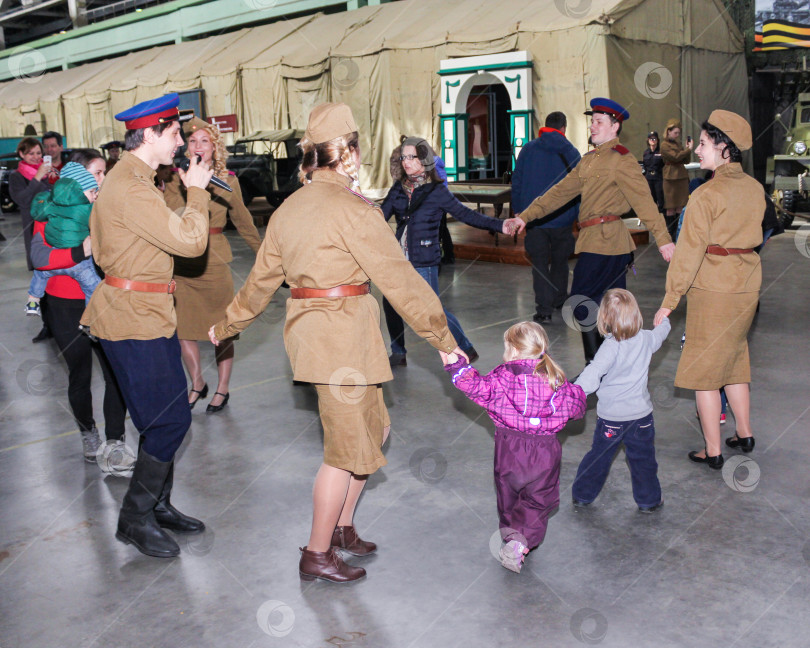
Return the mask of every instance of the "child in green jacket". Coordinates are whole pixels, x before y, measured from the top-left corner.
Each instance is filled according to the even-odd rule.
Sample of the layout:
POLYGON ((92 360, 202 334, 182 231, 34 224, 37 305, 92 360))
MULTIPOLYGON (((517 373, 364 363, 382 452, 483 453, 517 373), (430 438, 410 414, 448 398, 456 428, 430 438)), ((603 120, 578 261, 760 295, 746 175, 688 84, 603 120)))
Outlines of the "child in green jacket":
MULTIPOLYGON (((89 217, 98 192, 98 185, 93 175, 81 164, 74 162, 68 162, 61 171, 60 178, 55 184, 51 193, 43 192, 35 197, 31 207, 32 219, 39 221, 47 221, 45 228, 45 239, 47 244, 57 248, 79 248, 89 235, 89 217)), ((88 257, 68 268, 52 270, 35 270, 30 284, 26 315, 40 315, 39 302, 45 292, 46 284, 51 277, 57 275, 68 275, 79 283, 88 301, 101 279, 96 271, 92 257, 88 257)))

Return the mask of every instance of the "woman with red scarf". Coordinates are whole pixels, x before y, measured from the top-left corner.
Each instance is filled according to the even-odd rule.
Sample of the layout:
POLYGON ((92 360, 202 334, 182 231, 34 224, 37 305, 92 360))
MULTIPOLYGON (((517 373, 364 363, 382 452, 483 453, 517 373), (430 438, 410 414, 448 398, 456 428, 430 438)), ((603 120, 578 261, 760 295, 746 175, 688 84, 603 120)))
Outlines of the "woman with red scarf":
MULTIPOLYGON (((29 271, 35 270, 31 258, 31 247, 33 220, 30 214, 30 208, 35 195, 51 190, 51 184, 48 179, 48 175, 51 170, 51 165, 42 161, 42 146, 38 139, 31 137, 26 137, 19 142, 16 151, 20 161, 16 170, 9 177, 9 193, 11 198, 18 206, 20 213, 27 264, 29 271)), ((40 342, 52 336, 45 323, 40 331, 31 341, 40 342)), ((47 299, 43 299, 40 304, 43 311, 47 308, 47 299)))

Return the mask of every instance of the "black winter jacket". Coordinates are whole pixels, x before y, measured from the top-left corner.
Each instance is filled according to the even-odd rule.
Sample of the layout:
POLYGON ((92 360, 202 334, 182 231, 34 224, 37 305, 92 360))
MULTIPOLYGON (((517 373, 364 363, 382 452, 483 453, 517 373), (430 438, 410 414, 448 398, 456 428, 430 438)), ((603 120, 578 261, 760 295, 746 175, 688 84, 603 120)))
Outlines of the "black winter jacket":
POLYGON ((396 233, 397 240, 401 240, 402 234, 407 225, 407 243, 409 259, 414 267, 427 267, 437 265, 441 262, 441 252, 439 242, 439 230, 442 217, 445 213, 451 214, 454 218, 471 226, 496 232, 502 232, 503 221, 495 218, 491 218, 467 208, 458 201, 444 184, 430 182, 415 189, 409 201, 407 192, 398 180, 390 189, 381 207, 386 220, 395 215, 397 224, 396 233))

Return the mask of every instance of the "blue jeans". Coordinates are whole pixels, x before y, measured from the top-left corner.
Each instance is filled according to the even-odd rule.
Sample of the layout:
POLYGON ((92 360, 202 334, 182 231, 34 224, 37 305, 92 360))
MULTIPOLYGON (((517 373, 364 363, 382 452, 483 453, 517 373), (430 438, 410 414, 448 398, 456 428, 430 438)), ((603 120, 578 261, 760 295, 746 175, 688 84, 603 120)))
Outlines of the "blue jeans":
POLYGON ((609 473, 612 461, 622 444, 625 445, 627 459, 631 475, 633 497, 639 507, 648 508, 658 504, 663 500, 657 472, 654 443, 655 430, 652 413, 640 419, 629 421, 608 421, 598 417, 591 449, 581 461, 572 488, 572 495, 575 500, 585 503, 589 503, 596 499, 603 487, 609 473))
MULTIPOLYGON (((402 319, 384 298, 383 303, 386 321, 391 341, 392 352, 396 354, 405 354, 404 335, 404 324, 402 319)), ((455 316, 445 309, 444 312, 446 316, 449 329, 460 348, 466 352, 474 346, 465 335, 459 322, 455 316)), ((438 273, 439 265, 425 267, 414 268, 427 282, 438 296, 439 294, 438 273)))
POLYGON ((48 280, 53 276, 62 275, 70 276, 78 282, 85 295, 85 303, 87 303, 101 280, 95 269, 92 257, 90 257, 69 268, 43 271, 44 270, 34 270, 29 289, 29 295, 39 298, 43 297, 48 280))

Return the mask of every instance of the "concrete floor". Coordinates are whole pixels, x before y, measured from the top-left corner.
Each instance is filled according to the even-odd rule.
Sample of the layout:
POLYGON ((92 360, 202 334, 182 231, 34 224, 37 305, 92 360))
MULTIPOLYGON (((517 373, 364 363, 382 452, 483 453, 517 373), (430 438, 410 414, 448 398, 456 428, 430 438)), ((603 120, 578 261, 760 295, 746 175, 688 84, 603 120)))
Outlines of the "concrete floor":
MULTIPOLYGON (((758 446, 751 456, 728 452, 723 473, 690 463, 685 453, 702 445, 692 393, 672 388, 685 312, 675 312, 671 337, 654 359, 649 383, 656 407, 657 449, 666 506, 657 515, 641 516, 632 501, 628 468, 619 454, 603 494, 587 512, 572 510, 569 489, 596 422, 593 401, 584 421, 571 423, 563 434, 561 507, 551 520, 545 543, 529 556, 520 576, 503 569, 495 559, 497 518, 492 478, 492 425, 484 413, 452 388, 434 351, 409 333, 409 363, 384 390, 394 425, 385 468, 372 477, 355 521, 363 536, 380 544, 377 556, 351 560, 369 569, 366 581, 349 586, 301 582, 297 572, 298 549, 309 537, 311 481, 321 459, 321 434, 314 395, 309 387, 294 387, 282 342, 284 303, 277 298, 238 344, 230 405, 218 416, 206 416, 200 406, 180 455, 173 502, 208 523, 205 535, 181 539, 182 557, 170 561, 148 558, 112 537, 126 482, 82 461, 79 435, 67 407, 65 370, 51 343, 31 345, 41 321, 22 315, 28 281, 14 215, 0 224, 9 241, 0 248, 0 329, 0 648, 73 647, 364 647, 579 646, 808 646, 810 630, 810 536, 807 372, 810 285, 806 230, 774 238, 765 250, 762 307, 751 332, 753 370, 752 419, 758 446)), ((482 356, 476 366, 488 370, 500 361, 502 330, 534 312, 529 268, 461 261, 441 274, 444 301, 460 320, 482 356)), ((666 266, 649 246, 637 252, 637 275, 628 280, 649 325, 662 296, 666 266)), ((556 316, 549 330, 554 356, 572 376, 582 369, 581 339, 556 316)), ((251 266, 247 246, 231 236, 236 258, 232 269, 238 286, 251 266)), ((204 348, 209 385, 215 378, 212 348, 204 348)), ((733 416, 722 433, 733 434, 733 416)), ((102 392, 94 391, 99 413, 102 392)))

